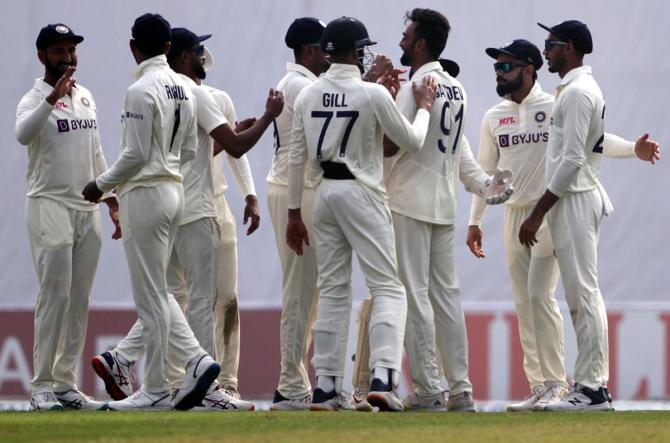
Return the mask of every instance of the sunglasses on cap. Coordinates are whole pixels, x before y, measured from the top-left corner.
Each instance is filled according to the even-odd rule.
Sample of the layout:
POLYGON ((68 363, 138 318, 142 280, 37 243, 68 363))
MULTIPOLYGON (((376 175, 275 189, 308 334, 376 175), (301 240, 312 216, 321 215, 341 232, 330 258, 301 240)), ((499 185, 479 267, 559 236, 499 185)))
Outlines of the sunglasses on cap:
POLYGON ((514 68, 519 67, 523 67, 528 66, 528 64, 524 64, 508 62, 497 62, 493 64, 494 70, 497 74, 497 72, 501 72, 504 74, 511 72, 514 68))
POLYGON ((567 42, 562 41, 558 40, 551 40, 547 39, 546 41, 545 39, 545 49, 546 51, 550 51, 554 46, 559 45, 567 45, 567 42))

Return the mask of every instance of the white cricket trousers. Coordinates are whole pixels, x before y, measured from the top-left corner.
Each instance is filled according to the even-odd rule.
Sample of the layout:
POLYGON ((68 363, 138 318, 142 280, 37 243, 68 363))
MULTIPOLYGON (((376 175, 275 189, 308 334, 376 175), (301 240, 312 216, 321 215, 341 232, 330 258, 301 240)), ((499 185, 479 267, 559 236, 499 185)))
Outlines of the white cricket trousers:
MULTIPOLYGON (((170 331, 168 336, 167 369, 167 375, 171 392, 175 391, 181 386, 185 372, 184 369, 187 362, 196 357, 205 353, 199 344, 186 320, 181 307, 174 298, 171 294, 167 296, 170 324, 170 331)), ((130 362, 137 362, 145 351, 142 322, 138 319, 123 340, 119 342, 114 350, 130 362)))
POLYGON ((548 213, 548 221, 560 270, 566 298, 576 335, 578 351, 575 366, 574 381, 595 391, 608 383, 608 327, 606 309, 598 286, 597 269, 597 247, 599 236, 599 229, 603 216, 603 200, 599 191, 596 189, 591 191, 565 194, 548 213))
POLYGON ((214 344, 215 358, 221 366, 221 371, 217 379, 220 386, 237 389, 240 352, 240 322, 238 296, 238 260, 236 223, 223 193, 215 196, 215 203, 220 234, 218 240, 219 248, 216 297, 214 307, 214 344))
POLYGON ((319 298, 313 332, 315 351, 312 361, 317 376, 344 377, 350 314, 352 302, 351 279, 352 250, 356 252, 372 301, 371 315, 369 327, 370 355, 369 368, 387 368, 400 372, 407 307, 404 287, 398 278, 394 234, 390 211, 386 203, 373 198, 356 180, 334 180, 324 179, 317 188, 314 207, 314 226, 318 272, 319 298))
POLYGON ((313 217, 314 188, 304 188, 301 213, 310 238, 310 246, 303 245, 303 255, 299 256, 286 244, 286 228, 288 221, 288 187, 268 183, 267 200, 273 225, 282 272, 282 300, 283 304, 280 327, 281 370, 277 389, 284 398, 297 399, 310 395, 311 389, 307 368, 307 356, 310 340, 310 329, 314 320, 318 293, 316 288, 317 280, 317 269, 312 215, 313 217))
POLYGON ((68 208, 53 199, 28 197, 26 208, 26 216, 32 256, 39 283, 39 287, 34 316, 34 340, 33 359, 34 377, 32 383, 32 394, 50 391, 61 392, 76 388, 77 368, 85 342, 90 294, 97 266, 101 245, 100 211, 80 211, 68 208))
POLYGON ((396 240, 399 274, 407 292, 408 308, 405 336, 405 346, 408 356, 414 390, 418 395, 427 396, 443 392, 438 362, 440 356, 451 395, 473 391, 468 374, 468 345, 465 321, 460 299, 459 284, 455 269, 453 252, 454 226, 427 223, 392 211, 396 240))
POLYGON ((213 320, 214 303, 217 291, 217 275, 219 260, 219 229, 216 219, 209 217, 205 217, 180 226, 178 230, 168 267, 167 279, 168 291, 176 297, 178 302, 183 295, 187 295, 186 300, 186 316, 188 323, 201 346, 209 355, 214 355, 214 348, 213 339, 214 335, 213 320))
POLYGON ((136 187, 120 197, 120 220, 124 245, 128 263, 134 299, 139 319, 142 324, 142 335, 146 350, 146 359, 144 389, 150 393, 165 392, 168 388, 166 369, 170 323, 166 274, 173 245, 183 212, 183 186, 177 182, 167 181, 154 187, 136 187))
POLYGON ((529 248, 523 246, 518 239, 520 227, 533 210, 533 206, 521 207, 512 207, 506 204, 504 214, 504 236, 507 266, 512 286, 512 290, 517 316, 521 345, 524 356, 523 367, 531 389, 556 385, 567 386, 565 369, 563 320, 555 295, 559 274, 557 261, 554 255, 554 246, 547 222, 543 221, 536 236, 539 242, 529 248))

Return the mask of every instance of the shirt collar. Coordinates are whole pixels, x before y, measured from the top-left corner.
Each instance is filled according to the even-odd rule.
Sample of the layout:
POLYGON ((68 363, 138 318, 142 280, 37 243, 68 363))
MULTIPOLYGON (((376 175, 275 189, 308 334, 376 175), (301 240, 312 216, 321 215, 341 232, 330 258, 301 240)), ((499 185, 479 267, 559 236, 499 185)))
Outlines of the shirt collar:
POLYGON ((419 78, 425 74, 429 72, 438 70, 441 71, 443 70, 441 65, 438 60, 433 62, 430 62, 423 65, 415 72, 413 74, 411 78, 419 78))
POLYGON ((311 80, 316 80, 318 77, 308 69, 304 66, 300 64, 291 62, 287 62, 286 67, 287 72, 296 72, 306 77, 311 80))
POLYGON ((579 67, 574 68, 567 73, 561 80, 557 88, 557 93, 561 91, 564 88, 571 82, 577 78, 582 75, 592 75, 592 70, 591 66, 584 65, 579 67))
POLYGON ((145 60, 138 65, 133 71, 133 75, 137 80, 144 75, 147 71, 158 68, 169 68, 165 54, 161 54, 150 58, 145 60))
POLYGON ((362 77, 359 68, 355 65, 347 64, 333 63, 330 67, 326 73, 326 77, 333 78, 354 78, 361 79, 362 77))

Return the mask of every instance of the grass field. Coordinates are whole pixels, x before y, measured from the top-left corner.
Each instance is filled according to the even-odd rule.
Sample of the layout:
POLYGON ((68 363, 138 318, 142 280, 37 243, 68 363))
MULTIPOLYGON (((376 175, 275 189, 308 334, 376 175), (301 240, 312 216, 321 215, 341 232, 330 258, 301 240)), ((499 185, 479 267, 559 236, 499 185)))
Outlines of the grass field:
POLYGON ((501 442, 614 442, 670 442, 670 412, 617 412, 554 414, 537 413, 519 414, 486 413, 470 414, 446 413, 326 413, 304 412, 290 413, 263 412, 247 413, 143 412, 127 413, 106 411, 102 412, 54 412, 42 413, 20 412, 0 412, 0 442, 77 442, 81 441, 142 442, 164 441, 187 442, 385 442, 501 442))

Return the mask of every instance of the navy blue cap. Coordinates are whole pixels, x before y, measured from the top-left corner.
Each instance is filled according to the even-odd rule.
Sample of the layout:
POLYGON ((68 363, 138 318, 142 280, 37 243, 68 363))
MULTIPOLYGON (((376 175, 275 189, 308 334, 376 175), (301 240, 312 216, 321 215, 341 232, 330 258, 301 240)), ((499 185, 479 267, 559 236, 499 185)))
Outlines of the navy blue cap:
POLYGON ((198 35, 185 28, 172 28, 171 33, 171 48, 167 55, 169 61, 180 54, 185 50, 189 49, 210 38, 213 34, 198 35))
POLYGON ((155 47, 171 41, 171 27, 168 21, 158 14, 146 13, 136 18, 131 30, 132 36, 141 46, 155 47))
POLYGON ((326 25, 318 19, 311 17, 304 17, 295 19, 288 29, 285 38, 285 42, 288 47, 293 49, 297 49, 305 45, 315 44, 319 44, 322 35, 326 25))
POLYGON ((445 72, 446 72, 452 77, 456 78, 460 72, 460 68, 458 64, 454 61, 449 59, 442 58, 438 59, 438 60, 442 67, 445 72))
POLYGON ((84 36, 76 35, 71 29, 71 28, 61 23, 54 24, 49 24, 41 29, 36 40, 36 46, 38 50, 44 50, 55 42, 65 40, 73 40, 75 44, 79 44, 84 40, 84 36))
POLYGON ((496 60, 500 54, 505 54, 532 65, 536 71, 542 67, 543 61, 540 51, 533 43, 523 39, 517 39, 499 48, 486 48, 485 53, 496 60))
POLYGON ((577 20, 567 20, 555 26, 551 27, 538 23, 539 26, 565 41, 565 42, 572 41, 574 47, 584 54, 592 53, 593 47, 592 37, 587 25, 577 20))

